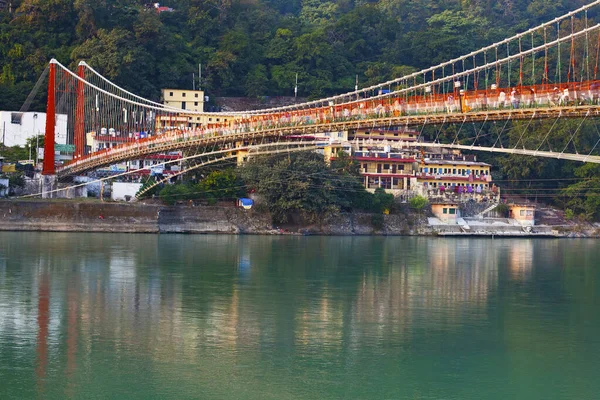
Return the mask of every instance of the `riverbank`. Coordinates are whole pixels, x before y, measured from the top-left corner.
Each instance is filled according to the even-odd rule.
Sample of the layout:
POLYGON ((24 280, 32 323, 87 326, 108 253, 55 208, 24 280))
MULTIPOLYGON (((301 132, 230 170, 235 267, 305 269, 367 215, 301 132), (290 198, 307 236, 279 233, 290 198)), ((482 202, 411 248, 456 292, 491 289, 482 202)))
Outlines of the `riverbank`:
POLYGON ((119 203, 73 200, 0 200, 0 231, 108 232, 129 233, 177 233, 200 234, 258 234, 271 235, 275 234, 302 235, 359 235, 492 236, 524 237, 529 236, 562 237, 600 237, 600 229, 593 225, 564 225, 535 227, 531 232, 504 229, 464 232, 457 226, 432 226, 424 216, 412 213, 387 215, 379 215, 364 213, 344 213, 318 224, 308 225, 291 224, 283 226, 272 226, 270 213, 225 206, 166 206, 159 204, 119 203))

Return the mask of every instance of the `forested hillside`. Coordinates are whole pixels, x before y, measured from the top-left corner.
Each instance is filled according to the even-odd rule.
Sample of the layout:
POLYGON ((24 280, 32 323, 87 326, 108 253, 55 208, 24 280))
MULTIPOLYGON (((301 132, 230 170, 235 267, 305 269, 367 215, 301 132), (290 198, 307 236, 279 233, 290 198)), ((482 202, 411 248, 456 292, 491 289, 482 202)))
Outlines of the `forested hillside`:
POLYGON ((211 95, 253 96, 293 94, 295 74, 299 73, 299 95, 313 98, 354 89, 356 74, 361 86, 378 82, 455 57, 538 24, 584 4, 585 0, 209 0, 165 0, 160 5, 172 9, 159 12, 151 2, 128 0, 5 0, 0 15, 0 109, 18 109, 50 58, 55 58, 73 68, 81 58, 115 82, 141 95, 158 99, 160 87, 191 87, 193 74, 203 64, 203 86, 211 95))
MULTIPOLYGON (((384 81, 461 55, 530 28, 583 5, 587 0, 188 0, 165 0, 160 10, 150 2, 127 0, 0 0, 0 110, 18 110, 52 57, 73 69, 82 58, 114 82, 145 97, 159 100, 160 88, 192 88, 192 73, 197 73, 199 62, 203 67, 202 87, 210 96, 262 96, 293 95, 295 76, 299 76, 299 96, 314 98, 353 90, 357 75, 360 87, 384 81)), ((586 218, 600 218, 600 168, 595 165, 585 165, 557 160, 512 156, 487 158, 483 159, 499 167, 493 174, 507 193, 551 200, 586 218)), ((507 138, 511 141, 525 130, 533 137, 548 131, 547 121, 523 128, 522 124, 512 123, 507 138)), ((589 121, 581 127, 581 135, 591 149, 597 137, 597 126, 589 121)), ((560 121, 552 133, 568 139, 579 121, 560 121)), ((44 110, 43 89, 32 105, 33 109, 44 110)), ((452 136, 454 127, 448 127, 448 134, 452 136)))

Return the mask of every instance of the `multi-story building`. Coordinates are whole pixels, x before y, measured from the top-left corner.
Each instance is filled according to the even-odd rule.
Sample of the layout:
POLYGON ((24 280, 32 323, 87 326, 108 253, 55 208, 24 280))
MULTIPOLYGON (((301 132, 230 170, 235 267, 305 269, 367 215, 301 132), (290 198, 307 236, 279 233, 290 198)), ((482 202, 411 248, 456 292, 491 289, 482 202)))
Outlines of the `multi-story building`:
POLYGON ((159 116, 157 122, 159 127, 164 128, 168 127, 175 128, 189 128, 204 127, 216 125, 221 125, 232 121, 233 117, 224 113, 204 113, 205 96, 204 91, 200 90, 162 89, 163 104, 178 109, 189 110, 191 114, 182 114, 178 116, 159 116))
POLYGON ((164 105, 179 109, 188 110, 196 112, 204 112, 204 103, 205 99, 203 90, 192 90, 170 89, 162 89, 163 101, 164 105))
POLYGON ((420 160, 417 172, 418 182, 422 183, 425 189, 435 189, 444 191, 451 190, 463 192, 478 191, 490 189, 492 178, 490 172, 491 165, 477 161, 476 156, 472 155, 450 154, 427 154, 420 160))
POLYGON ((324 152, 326 159, 334 158, 339 151, 344 151, 359 163, 361 174, 364 178, 364 187, 371 192, 380 187, 398 196, 411 191, 434 195, 446 192, 467 193, 481 193, 491 189, 492 179, 490 171, 491 165, 478 161, 474 155, 463 155, 459 152, 440 149, 420 150, 409 146, 403 147, 401 142, 415 142, 418 138, 418 131, 406 129, 397 130, 359 130, 347 133, 347 141, 337 140, 333 135, 330 145, 325 147, 324 152))

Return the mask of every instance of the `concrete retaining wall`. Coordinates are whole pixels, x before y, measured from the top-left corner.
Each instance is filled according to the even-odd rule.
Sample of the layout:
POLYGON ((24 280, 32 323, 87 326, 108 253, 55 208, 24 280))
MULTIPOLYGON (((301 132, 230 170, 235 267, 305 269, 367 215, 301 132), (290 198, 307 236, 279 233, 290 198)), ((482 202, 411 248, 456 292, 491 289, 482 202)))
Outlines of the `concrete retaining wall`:
POLYGON ((355 213, 351 214, 342 214, 320 224, 306 227, 293 226, 282 228, 272 226, 270 214, 230 207, 181 206, 169 207, 157 205, 71 201, 8 201, 0 201, 0 230, 29 231, 74 231, 97 232, 180 233, 190 233, 205 234, 212 233, 235 234, 276 234, 287 233, 341 235, 402 235, 430 233, 427 229, 417 232, 422 223, 411 221, 404 215, 391 215, 383 216, 383 225, 379 228, 374 227, 372 214, 355 213))
POLYGON ((0 201, 0 230, 43 231, 75 231, 98 232, 158 232, 157 220, 158 206, 134 206, 126 204, 102 203, 93 202, 29 201, 0 201))

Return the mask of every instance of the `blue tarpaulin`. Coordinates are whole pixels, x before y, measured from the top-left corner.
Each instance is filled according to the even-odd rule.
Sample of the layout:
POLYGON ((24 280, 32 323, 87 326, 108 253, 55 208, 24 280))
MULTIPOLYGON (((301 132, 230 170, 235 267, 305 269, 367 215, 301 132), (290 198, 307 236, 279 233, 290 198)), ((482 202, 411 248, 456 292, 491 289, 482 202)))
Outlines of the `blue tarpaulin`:
POLYGON ((248 198, 240 198, 238 204, 245 209, 249 209, 252 208, 253 204, 253 200, 248 198))

